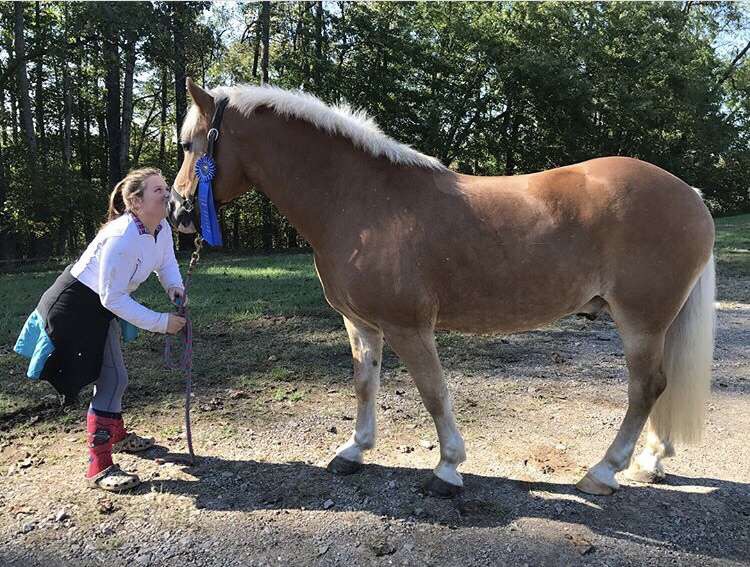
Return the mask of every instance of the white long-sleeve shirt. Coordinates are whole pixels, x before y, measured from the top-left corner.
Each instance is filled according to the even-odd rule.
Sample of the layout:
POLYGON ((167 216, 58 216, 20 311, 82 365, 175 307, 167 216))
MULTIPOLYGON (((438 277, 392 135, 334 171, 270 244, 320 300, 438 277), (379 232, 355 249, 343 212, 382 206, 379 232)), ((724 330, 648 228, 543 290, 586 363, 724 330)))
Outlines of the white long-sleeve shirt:
POLYGON ((99 295, 103 306, 119 317, 145 330, 162 333, 167 332, 168 314, 150 310, 129 296, 147 279, 151 272, 155 271, 161 284, 167 292, 172 287, 184 288, 181 276, 174 252, 171 228, 163 219, 153 235, 148 233, 139 219, 130 213, 126 213, 103 227, 71 270, 71 274, 99 295))

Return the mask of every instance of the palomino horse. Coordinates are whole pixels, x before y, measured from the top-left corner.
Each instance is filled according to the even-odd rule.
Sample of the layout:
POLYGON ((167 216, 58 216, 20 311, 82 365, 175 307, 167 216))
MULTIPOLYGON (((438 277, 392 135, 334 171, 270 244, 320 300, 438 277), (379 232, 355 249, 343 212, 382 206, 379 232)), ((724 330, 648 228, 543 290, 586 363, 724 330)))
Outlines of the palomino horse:
MULTIPOLYGON (((714 300, 713 221, 698 192, 665 170, 631 158, 607 157, 539 173, 506 177, 476 177, 455 173, 436 161, 384 135, 370 118, 341 107, 330 107, 310 95, 266 87, 243 86, 206 91, 187 81, 194 102, 181 129, 185 160, 173 187, 185 199, 196 191, 195 162, 203 153, 216 100, 228 98, 215 159, 214 198, 219 205, 227 203, 254 186, 263 191, 313 247, 316 269, 328 303, 343 316, 354 359, 354 383, 358 404, 355 431, 328 466, 333 473, 353 473, 363 464, 363 453, 375 445, 377 397, 384 337, 404 362, 437 428, 441 457, 427 488, 434 494, 449 496, 463 488, 457 466, 467 458, 463 440, 457 428, 434 337, 435 329, 507 333, 535 329, 569 314, 609 312, 619 329, 629 372, 628 407, 619 431, 603 457, 576 486, 591 494, 610 494, 619 487, 615 474, 627 468, 643 426, 650 419, 645 448, 628 469, 629 478, 649 482, 665 475, 661 460, 673 453, 673 441, 695 441, 701 433, 713 352, 714 300)), ((181 218, 181 199, 174 200, 171 220, 181 218)), ((182 232, 195 232, 192 222, 182 223, 182 232)))

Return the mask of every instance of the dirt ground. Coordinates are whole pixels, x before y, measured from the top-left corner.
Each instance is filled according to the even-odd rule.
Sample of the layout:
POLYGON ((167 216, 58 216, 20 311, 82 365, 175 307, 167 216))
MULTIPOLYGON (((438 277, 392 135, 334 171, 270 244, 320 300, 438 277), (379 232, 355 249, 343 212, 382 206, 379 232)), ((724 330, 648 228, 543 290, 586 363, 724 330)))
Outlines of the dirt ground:
MULTIPOLYGON (((743 278, 720 279, 719 327, 713 389, 705 437, 700 446, 678 447, 678 455, 667 462, 668 476, 662 485, 622 484, 622 489, 610 498, 578 494, 573 485, 613 439, 625 410, 626 384, 622 346, 611 321, 568 318, 545 330, 504 337, 473 337, 441 333, 439 344, 469 458, 463 466, 465 494, 449 501, 424 496, 419 489, 438 459, 435 431, 409 377, 391 351, 386 351, 378 413, 379 441, 360 474, 334 478, 324 466, 352 431, 355 401, 349 377, 351 366, 343 325, 334 317, 261 318, 228 335, 221 327, 200 329, 196 357, 202 359, 208 341, 223 353, 222 364, 199 359, 192 427, 199 461, 193 467, 172 463, 169 456, 185 452, 180 381, 155 403, 149 387, 131 373, 128 421, 139 433, 156 436, 159 446, 141 456, 117 456, 120 465, 141 475, 144 485, 127 494, 113 495, 84 488, 82 476, 86 462, 81 407, 62 417, 51 399, 44 408, 18 413, 0 432, 0 564, 25 566, 84 565, 481 565, 723 565, 750 564, 750 289, 743 278), (248 380, 246 389, 222 386, 222 373, 250 371, 251 366, 279 367, 277 382, 248 380)), ((150 352, 147 363, 157 364, 158 353, 150 352)))

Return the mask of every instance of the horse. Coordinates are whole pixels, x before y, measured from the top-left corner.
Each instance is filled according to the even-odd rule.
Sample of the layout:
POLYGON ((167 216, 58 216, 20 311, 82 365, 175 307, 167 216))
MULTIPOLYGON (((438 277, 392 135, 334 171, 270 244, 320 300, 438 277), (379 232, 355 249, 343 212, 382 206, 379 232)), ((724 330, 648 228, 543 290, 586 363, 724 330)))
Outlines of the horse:
POLYGON ((371 117, 345 106, 330 106, 310 94, 266 86, 235 86, 204 90, 188 79, 187 87, 193 102, 182 125, 181 138, 185 159, 174 181, 170 218, 182 232, 196 232, 195 220, 185 221, 183 206, 196 192, 195 162, 208 148, 207 136, 218 101, 227 100, 215 158, 214 201, 221 207, 253 187, 262 190, 313 248, 315 268, 328 303, 342 316, 351 346, 357 411, 353 435, 337 449, 327 468, 336 475, 357 472, 376 440, 376 397, 379 389, 383 343, 385 339, 405 365, 436 427, 440 449, 439 462, 425 484, 430 494, 450 498, 463 490, 463 479, 457 468, 466 458, 465 445, 456 423, 435 340, 436 329, 475 333, 512 333, 532 330, 571 314, 610 314, 621 337, 628 370, 628 403, 621 426, 601 460, 588 469, 576 486, 581 492, 608 496, 618 489, 617 472, 639 482, 655 482, 665 477, 663 459, 673 455, 675 442, 695 442, 701 437, 710 382, 715 322, 714 222, 699 193, 682 180, 652 164, 626 157, 605 157, 531 174, 489 177, 463 175, 383 133, 371 117), (634 448, 648 421, 644 450, 633 459, 634 448))

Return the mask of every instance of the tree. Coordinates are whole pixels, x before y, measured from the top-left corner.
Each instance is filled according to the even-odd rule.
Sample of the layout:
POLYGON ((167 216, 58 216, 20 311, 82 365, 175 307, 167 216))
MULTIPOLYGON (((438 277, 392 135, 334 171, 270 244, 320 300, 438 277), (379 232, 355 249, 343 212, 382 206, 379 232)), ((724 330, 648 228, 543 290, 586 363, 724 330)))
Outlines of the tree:
POLYGON ((15 37, 15 44, 17 87, 17 91, 20 102, 21 121, 22 129, 32 163, 36 161, 38 156, 37 141, 33 127, 30 98, 29 97, 29 84, 26 63, 26 53, 24 15, 24 3, 14 3, 15 23, 14 31, 15 37))
MULTIPOLYGON (((181 160, 180 147, 173 142, 187 108, 184 75, 200 77, 206 86, 251 82, 309 91, 330 104, 346 102, 371 114, 386 133, 436 157, 460 172, 485 175, 527 173, 609 154, 629 155, 656 163, 703 190, 715 214, 750 211, 750 73, 747 11, 741 4, 729 2, 635 3, 264 3, 225 4, 156 2, 124 3, 0 3, 0 242, 5 256, 43 256, 49 252, 73 254, 94 235, 101 222, 109 190, 130 166, 158 165, 170 180, 181 160), (730 53, 718 49, 719 41, 733 34, 738 39, 730 53), (241 22, 240 34, 226 33, 241 22)), ((242 197, 224 225, 230 245, 270 250, 296 244, 297 233, 264 196, 253 191, 242 197)))
POLYGON ((104 2, 102 6, 103 18, 102 26, 103 46, 103 54, 106 73, 105 77, 106 99, 106 128, 108 143, 108 186, 110 191, 123 176, 123 172, 121 168, 121 147, 122 141, 120 115, 121 107, 120 72, 119 33, 113 5, 104 2))

